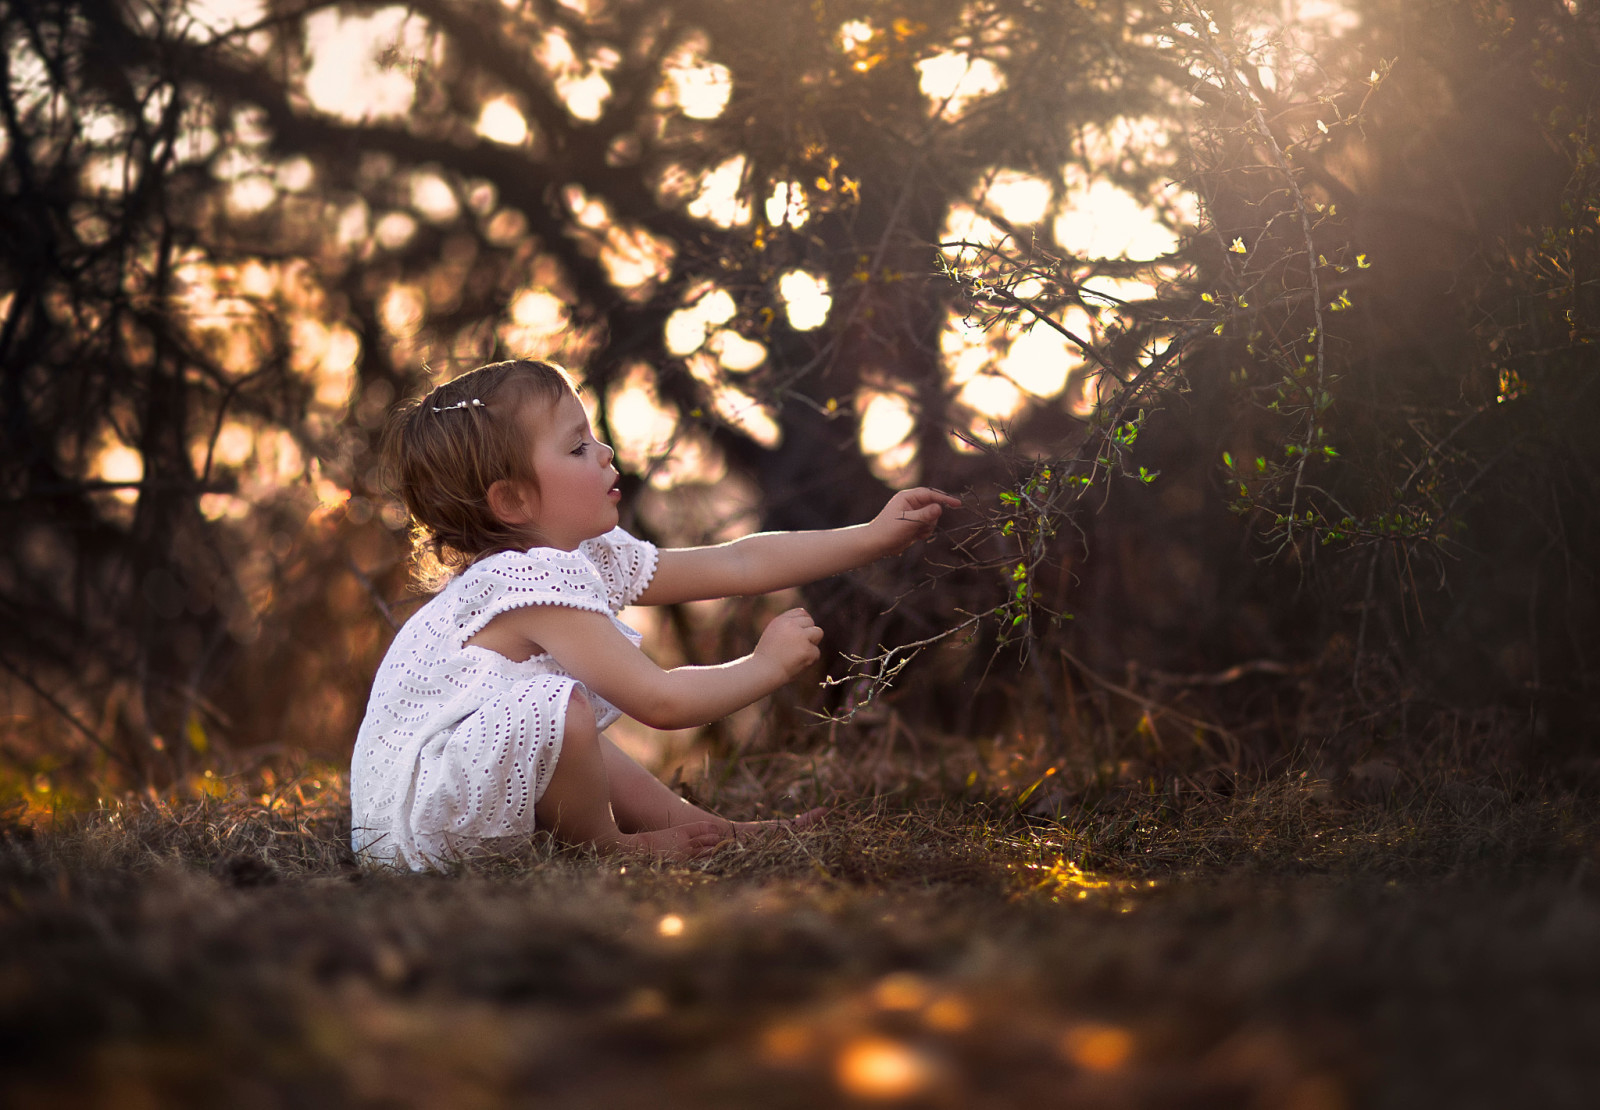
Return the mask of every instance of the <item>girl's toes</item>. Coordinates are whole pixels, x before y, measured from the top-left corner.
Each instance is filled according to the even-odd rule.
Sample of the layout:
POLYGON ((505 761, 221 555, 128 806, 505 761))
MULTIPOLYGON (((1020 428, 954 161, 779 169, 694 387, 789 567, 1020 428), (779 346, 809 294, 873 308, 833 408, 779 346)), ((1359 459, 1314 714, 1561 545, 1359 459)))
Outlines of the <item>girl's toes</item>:
POLYGON ((830 812, 828 808, 819 806, 798 815, 785 823, 790 829, 799 830, 807 828, 818 823, 830 812))

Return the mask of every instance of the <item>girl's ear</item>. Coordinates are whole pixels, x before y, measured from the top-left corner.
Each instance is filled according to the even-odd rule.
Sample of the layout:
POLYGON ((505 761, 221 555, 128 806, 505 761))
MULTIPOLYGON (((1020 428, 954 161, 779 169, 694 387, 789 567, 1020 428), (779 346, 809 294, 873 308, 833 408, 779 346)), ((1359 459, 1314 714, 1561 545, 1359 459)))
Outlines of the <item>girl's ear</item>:
POLYGON ((537 495, 530 484, 509 479, 502 479, 493 483, 487 490, 488 505, 495 518, 504 525, 521 528, 527 528, 533 525, 537 517, 538 501, 537 495))

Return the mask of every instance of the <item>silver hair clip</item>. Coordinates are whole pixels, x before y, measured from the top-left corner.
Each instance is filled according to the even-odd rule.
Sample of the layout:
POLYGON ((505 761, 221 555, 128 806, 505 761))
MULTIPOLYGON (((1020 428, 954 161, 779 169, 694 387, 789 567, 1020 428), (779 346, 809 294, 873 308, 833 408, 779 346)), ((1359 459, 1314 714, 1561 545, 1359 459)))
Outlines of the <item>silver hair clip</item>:
POLYGON ((465 409, 469 407, 474 407, 481 408, 485 407, 481 399, 473 398, 469 400, 465 400, 452 404, 441 406, 431 406, 431 411, 438 413, 454 410, 465 409))

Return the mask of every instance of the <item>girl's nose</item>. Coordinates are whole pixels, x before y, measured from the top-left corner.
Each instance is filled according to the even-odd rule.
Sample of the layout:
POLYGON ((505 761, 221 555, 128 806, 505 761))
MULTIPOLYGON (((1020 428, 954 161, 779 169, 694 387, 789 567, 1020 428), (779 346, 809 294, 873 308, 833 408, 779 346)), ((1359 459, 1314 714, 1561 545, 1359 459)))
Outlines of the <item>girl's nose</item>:
POLYGON ((615 457, 616 452, 609 444, 599 443, 598 445, 603 451, 604 465, 610 466, 615 457))

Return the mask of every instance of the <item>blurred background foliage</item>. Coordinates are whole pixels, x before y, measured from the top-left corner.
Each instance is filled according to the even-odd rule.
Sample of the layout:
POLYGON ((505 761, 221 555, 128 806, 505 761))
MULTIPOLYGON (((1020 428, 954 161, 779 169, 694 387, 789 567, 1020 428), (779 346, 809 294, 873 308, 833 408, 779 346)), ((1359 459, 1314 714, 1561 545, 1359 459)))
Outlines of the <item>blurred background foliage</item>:
MULTIPOLYGON (((829 636, 831 687, 797 690, 696 738, 718 755, 905 737, 928 765, 961 751, 956 782, 1062 770, 1032 804, 1059 805, 1092 782, 1161 768, 1203 784, 1292 756, 1339 767, 1382 756, 1583 762, 1594 722, 1596 469, 1596 13, 1584 0, 1217 4, 1012 0, 415 0, 410 4, 270 0, 48 0, 0 8, 0 675, 4 793, 46 807, 131 788, 195 787, 307 755, 342 763, 391 630, 411 611, 402 516, 386 492, 375 445, 391 404, 491 358, 548 356, 574 368, 623 470, 630 528, 671 545, 865 520, 896 485, 930 482, 966 498, 929 552, 805 590, 829 636), (806 707, 836 719, 807 729, 806 707)), ((714 661, 749 647, 769 603, 738 601, 642 616, 660 660, 714 661)))

